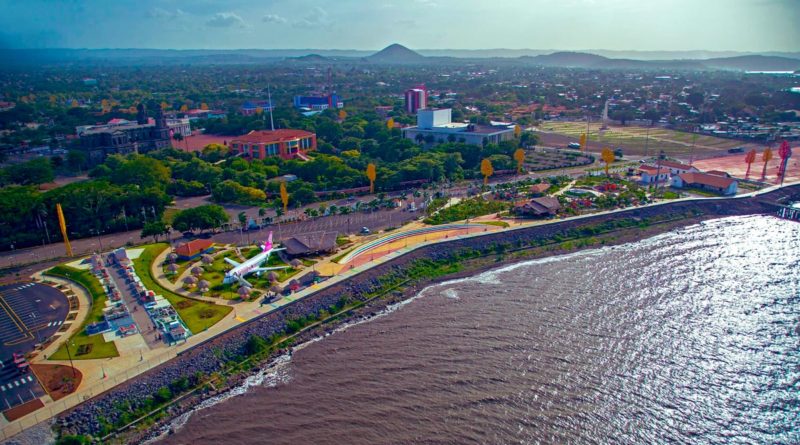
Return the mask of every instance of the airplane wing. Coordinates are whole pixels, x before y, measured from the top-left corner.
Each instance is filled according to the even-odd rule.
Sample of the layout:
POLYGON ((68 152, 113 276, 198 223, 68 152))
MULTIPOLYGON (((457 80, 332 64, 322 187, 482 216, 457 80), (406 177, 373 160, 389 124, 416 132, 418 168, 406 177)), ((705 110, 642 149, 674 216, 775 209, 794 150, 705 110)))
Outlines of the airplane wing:
POLYGON ((236 267, 240 265, 241 264, 231 259, 226 257, 226 258, 223 259, 228 263, 236 267))
POLYGON ((277 267, 273 267, 257 268, 252 271, 258 273, 273 270, 287 269, 291 266, 279 266, 277 267))
POLYGON ((253 289, 253 285, 248 282, 248 281, 241 277, 237 276, 237 279, 240 284, 248 287, 252 289, 253 289))

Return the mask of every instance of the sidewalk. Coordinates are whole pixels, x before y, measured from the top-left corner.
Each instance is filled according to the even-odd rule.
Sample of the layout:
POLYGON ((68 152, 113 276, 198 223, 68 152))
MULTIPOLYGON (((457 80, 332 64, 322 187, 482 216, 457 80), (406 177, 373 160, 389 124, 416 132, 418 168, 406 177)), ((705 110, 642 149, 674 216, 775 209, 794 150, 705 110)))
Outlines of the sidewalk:
MULTIPOLYGON (((171 359, 178 354, 239 324, 273 311, 312 294, 319 290, 345 280, 363 271, 403 255, 421 247, 450 241, 456 239, 469 239, 501 231, 499 227, 494 231, 487 225, 488 230, 451 237, 424 237, 420 235, 408 238, 408 242, 376 258, 340 272, 324 282, 313 285, 274 302, 263 305, 258 301, 233 303, 234 310, 212 327, 189 338, 185 343, 163 350, 147 351, 140 336, 133 336, 115 341, 121 357, 110 359, 76 360, 75 365, 85 376, 77 392, 56 402, 48 401, 44 407, 16 421, 3 424, 0 430, 0 439, 7 439, 23 430, 48 419, 171 359)), ((626 208, 593 213, 564 219, 557 219, 513 224, 503 231, 523 230, 533 226, 555 224, 633 210, 637 208, 626 208)), ((638 208, 651 207, 682 201, 701 201, 744 198, 763 194, 779 188, 775 186, 758 192, 731 198, 685 198, 645 205, 638 208)), ((154 261, 151 266, 159 283, 164 287, 165 281, 160 266, 170 249, 165 249, 154 261)), ((333 263, 329 257, 315 265, 316 270, 333 263)), ((68 333, 73 332, 84 318, 76 318, 68 333)), ((88 300, 81 300, 81 305, 84 309, 83 316, 88 312, 88 300)), ((220 304, 220 300, 204 297, 191 297, 220 304)), ((400 229, 400 232, 420 227, 414 223, 400 229)), ((47 361, 53 364, 70 364, 63 361, 47 361)), ((390 232, 387 236, 397 235, 398 232, 390 232)), ((361 243, 350 248, 358 248, 361 243)), ((82 294, 76 289, 76 295, 82 294)))

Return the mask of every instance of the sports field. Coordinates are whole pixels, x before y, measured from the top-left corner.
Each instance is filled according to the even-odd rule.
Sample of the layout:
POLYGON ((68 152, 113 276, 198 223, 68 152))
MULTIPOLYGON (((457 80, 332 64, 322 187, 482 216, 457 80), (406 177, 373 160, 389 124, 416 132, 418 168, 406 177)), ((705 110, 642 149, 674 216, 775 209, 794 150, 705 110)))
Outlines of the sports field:
MULTIPOLYGON (((589 138, 590 151, 596 151, 605 146, 613 148, 622 147, 627 155, 652 155, 663 149, 669 155, 683 157, 688 157, 692 150, 694 134, 657 127, 650 128, 648 142, 648 127, 611 125, 606 130, 600 131, 601 124, 592 122, 589 126, 589 138)), ((580 135, 587 131, 586 122, 562 122, 545 122, 538 128, 542 133, 542 142, 545 146, 550 141, 555 143, 559 142, 557 138, 548 138, 549 135, 556 135, 568 138, 572 141, 578 141, 580 135)), ((704 135, 696 135, 694 142, 694 155, 703 157, 724 152, 730 148, 748 145, 742 141, 725 139, 704 135)))

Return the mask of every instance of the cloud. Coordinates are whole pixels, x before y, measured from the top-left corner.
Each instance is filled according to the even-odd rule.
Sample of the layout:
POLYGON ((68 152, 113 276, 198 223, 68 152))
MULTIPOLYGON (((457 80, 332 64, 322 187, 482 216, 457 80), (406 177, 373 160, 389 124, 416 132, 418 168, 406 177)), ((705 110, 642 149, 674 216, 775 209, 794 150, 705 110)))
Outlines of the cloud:
POLYGON ((273 14, 267 14, 263 16, 262 21, 264 22, 273 23, 284 24, 288 22, 289 21, 285 18, 281 16, 273 14))
POLYGON ((331 24, 331 22, 328 17, 328 13, 320 7, 314 7, 310 12, 310 13, 303 18, 294 22, 293 26, 298 28, 327 26, 331 24))
POLYGON ((146 15, 151 18, 162 19, 173 19, 185 15, 185 14, 181 9, 177 9, 174 11, 169 11, 159 7, 155 7, 147 11, 146 15))
POLYGON ((237 27, 245 27, 246 25, 245 21, 238 15, 232 12, 220 12, 222 13, 217 13, 209 19, 206 23, 207 26, 224 28, 237 27))

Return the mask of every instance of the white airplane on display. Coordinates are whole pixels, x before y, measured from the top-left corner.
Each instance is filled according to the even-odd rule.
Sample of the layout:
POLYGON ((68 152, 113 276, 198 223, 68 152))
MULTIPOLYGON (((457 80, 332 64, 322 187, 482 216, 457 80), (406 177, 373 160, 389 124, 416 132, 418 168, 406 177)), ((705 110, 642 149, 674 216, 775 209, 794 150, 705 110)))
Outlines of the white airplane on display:
POLYGON ((247 260, 241 264, 228 258, 224 260, 235 267, 227 272, 224 278, 223 283, 227 284, 237 282, 249 287, 253 287, 250 283, 246 281, 244 277, 249 274, 254 273, 258 275, 266 271, 282 269, 288 268, 288 266, 268 267, 261 267, 262 264, 268 260, 271 253, 277 251, 285 249, 281 248, 273 248, 272 237, 272 232, 270 232, 268 239, 265 244, 261 245, 262 252, 252 258, 247 260))

